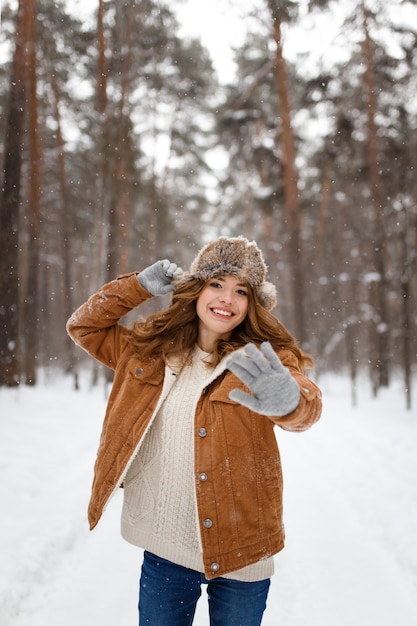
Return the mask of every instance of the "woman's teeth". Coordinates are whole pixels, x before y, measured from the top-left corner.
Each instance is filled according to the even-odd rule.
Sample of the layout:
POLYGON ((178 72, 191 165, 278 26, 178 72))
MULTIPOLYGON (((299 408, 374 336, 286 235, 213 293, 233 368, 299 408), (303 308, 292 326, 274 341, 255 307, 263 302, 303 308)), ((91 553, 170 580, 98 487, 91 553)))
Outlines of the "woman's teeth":
POLYGON ((219 309, 213 309, 213 311, 216 315, 217 314, 227 317, 231 317, 232 313, 228 311, 226 311, 219 309))

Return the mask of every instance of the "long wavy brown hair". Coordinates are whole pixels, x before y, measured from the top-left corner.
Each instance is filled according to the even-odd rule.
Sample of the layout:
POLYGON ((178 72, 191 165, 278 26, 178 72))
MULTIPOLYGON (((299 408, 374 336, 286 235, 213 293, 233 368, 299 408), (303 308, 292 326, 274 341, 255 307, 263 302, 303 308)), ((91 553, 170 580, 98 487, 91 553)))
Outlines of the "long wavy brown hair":
MULTIPOLYGON (((166 309, 150 315, 146 320, 134 322, 132 329, 132 343, 142 358, 161 356, 165 361, 175 357, 180 366, 186 363, 197 342, 199 321, 196 311, 197 300, 207 283, 197 279, 193 279, 183 284, 179 283, 172 297, 171 305, 166 309)), ((301 370, 313 368, 313 358, 301 349, 295 339, 277 317, 260 305, 251 286, 247 284, 249 301, 247 315, 240 325, 233 330, 229 340, 219 340, 209 364, 210 367, 215 367, 225 355, 251 342, 258 345, 265 341, 269 341, 275 350, 288 349, 297 357, 301 370)))

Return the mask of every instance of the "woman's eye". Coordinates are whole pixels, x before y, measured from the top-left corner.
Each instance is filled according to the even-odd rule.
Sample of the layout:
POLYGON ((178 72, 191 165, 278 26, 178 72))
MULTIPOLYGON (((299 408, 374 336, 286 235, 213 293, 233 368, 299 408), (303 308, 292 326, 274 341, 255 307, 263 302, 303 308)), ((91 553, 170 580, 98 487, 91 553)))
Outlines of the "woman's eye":
POLYGON ((210 285, 211 287, 220 288, 221 286, 221 284, 217 282, 211 282, 210 285))
POLYGON ((247 292, 245 290, 241 289, 240 289, 236 292, 240 295, 247 296, 247 292))

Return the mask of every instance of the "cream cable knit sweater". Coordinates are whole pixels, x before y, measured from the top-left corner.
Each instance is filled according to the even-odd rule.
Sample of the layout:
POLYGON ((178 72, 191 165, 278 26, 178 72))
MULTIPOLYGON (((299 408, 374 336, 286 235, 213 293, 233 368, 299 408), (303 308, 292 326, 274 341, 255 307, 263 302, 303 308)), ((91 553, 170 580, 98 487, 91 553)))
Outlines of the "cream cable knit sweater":
MULTIPOLYGON (((195 409, 203 388, 225 370, 224 361, 213 371, 207 369, 203 361, 208 355, 197 347, 193 355, 192 364, 183 368, 177 375, 167 367, 163 392, 163 401, 141 447, 126 476, 124 484, 124 499, 121 528, 123 537, 128 541, 173 562, 203 573, 202 549, 198 523, 195 490, 193 435, 195 409)), ((249 582, 269 578, 273 572, 273 559, 271 558, 226 575, 227 577, 249 582)))

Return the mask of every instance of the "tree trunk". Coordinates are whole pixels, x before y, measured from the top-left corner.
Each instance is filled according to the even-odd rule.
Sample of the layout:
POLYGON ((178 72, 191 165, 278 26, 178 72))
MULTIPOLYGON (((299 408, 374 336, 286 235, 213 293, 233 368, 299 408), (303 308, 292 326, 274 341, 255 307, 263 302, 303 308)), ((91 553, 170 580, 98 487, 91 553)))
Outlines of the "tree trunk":
MULTIPOLYGON (((61 224, 60 235, 62 254, 61 290, 63 311, 65 321, 69 318, 73 310, 71 271, 72 256, 71 251, 72 225, 72 218, 68 194, 68 188, 67 171, 65 155, 65 144, 62 129, 60 106, 60 95, 55 72, 51 72, 50 78, 53 97, 53 102, 56 126, 56 137, 58 153, 58 171, 61 202, 61 224)), ((67 335, 63 351, 64 370, 67 372, 73 372, 75 377, 75 387, 77 387, 77 374, 74 370, 75 363, 74 354, 74 343, 67 335)))
POLYGON ((26 68, 29 16, 29 7, 25 0, 20 0, 16 18, 15 50, 13 60, 10 85, 10 102, 5 134, 3 182, 0 198, 0 288, 2 303, 0 310, 0 386, 15 386, 19 384, 21 376, 19 353, 19 242, 19 210, 21 181, 22 157, 24 141, 24 126, 26 106, 26 68))
MULTIPOLYGON (((413 377, 412 373, 413 359, 413 344, 415 344, 415 336, 413 318, 413 308, 412 295, 413 291, 412 282, 417 265, 417 259, 415 253, 417 246, 417 216, 404 200, 401 213, 403 217, 399 234, 399 264, 400 272, 399 281, 401 312, 402 354, 401 365, 403 370, 406 407, 410 411, 412 407, 412 391, 413 377), (414 237, 409 237, 412 232, 414 237)), ((400 194, 409 187, 408 178, 413 171, 409 138, 406 141, 404 158, 398 189, 400 194)), ((400 115, 403 137, 407 137, 407 129, 410 128, 405 109, 400 109, 400 115)), ((414 196, 416 191, 416 185, 414 181, 414 196)))
MULTIPOLYGON (((404 382, 406 398, 406 407, 409 411, 412 406, 412 375, 411 352, 410 346, 412 345, 412 316, 410 303, 411 301, 410 278, 410 268, 405 257, 404 257, 404 270, 401 277, 400 282, 402 309, 403 350, 402 359, 403 362, 404 382)), ((406 236, 406 231, 401 233, 401 242, 403 254, 407 251, 406 236)))
POLYGON ((23 329, 25 353, 24 355, 25 379, 26 384, 35 385, 37 377, 37 365, 39 361, 39 332, 40 322, 39 283, 40 261, 40 191, 41 187, 40 172, 40 161, 37 89, 36 26, 36 0, 25 0, 30 17, 30 23, 28 55, 28 100, 30 161, 29 166, 29 193, 28 218, 29 228, 27 280, 23 314, 23 329))
POLYGON ((289 237, 288 253, 291 273, 293 322, 292 330, 297 338, 302 343, 306 341, 304 311, 304 279, 302 263, 301 218, 301 211, 298 187, 298 174, 295 162, 295 147, 291 119, 286 62, 283 56, 282 49, 281 21, 278 15, 271 9, 276 47, 275 60, 276 83, 280 108, 282 147, 282 161, 284 182, 285 208, 289 237))
POLYGON ((94 207, 94 221, 93 244, 94 252, 92 259, 90 291, 95 291, 104 278, 107 250, 107 241, 109 233, 108 215, 109 195, 109 185, 112 155, 111 126, 112 122, 109 111, 107 91, 108 73, 108 65, 106 59, 107 46, 104 31, 104 18, 105 4, 103 0, 99 0, 97 16, 97 44, 98 48, 97 79, 96 85, 97 95, 96 102, 101 121, 101 133, 98 148, 101 160, 99 168, 101 174, 97 179, 96 199, 94 207))
POLYGON ((368 19, 368 14, 365 4, 365 0, 362 0, 362 11, 364 34, 365 86, 367 97, 368 134, 368 160, 371 191, 371 199, 373 210, 373 231, 374 237, 371 244, 373 250, 375 270, 380 278, 371 291, 374 295, 372 303, 375 312, 373 334, 376 342, 375 349, 375 359, 371 359, 371 377, 375 380, 376 388, 389 385, 389 327, 386 314, 388 310, 387 301, 387 284, 385 254, 385 238, 383 214, 383 206, 381 188, 381 181, 378 151, 378 135, 376 123, 377 105, 375 80, 373 70, 373 61, 372 44, 369 32, 368 19))
POLYGON ((97 95, 97 108, 99 113, 101 114, 105 113, 107 106, 107 74, 106 49, 106 45, 104 33, 104 0, 99 0, 97 19, 98 54, 98 72, 97 95))
POLYGON ((118 64, 120 76, 120 97, 117 114, 112 176, 111 203, 109 210, 109 219, 108 258, 107 268, 110 279, 118 273, 125 273, 128 269, 128 237, 129 229, 131 178, 130 174, 132 157, 131 150, 131 130, 129 105, 130 79, 130 73, 132 62, 132 28, 133 18, 132 13, 136 8, 134 0, 130 0, 129 4, 117 11, 116 16, 117 31, 120 44, 118 64))

